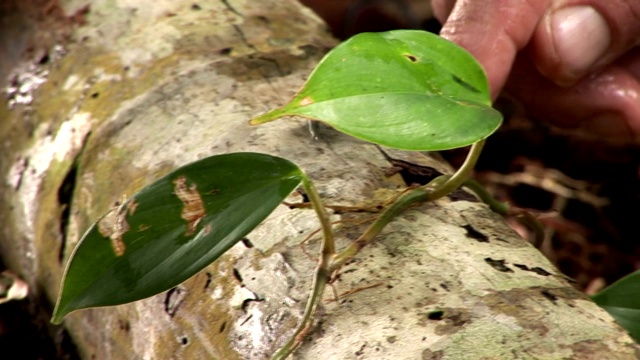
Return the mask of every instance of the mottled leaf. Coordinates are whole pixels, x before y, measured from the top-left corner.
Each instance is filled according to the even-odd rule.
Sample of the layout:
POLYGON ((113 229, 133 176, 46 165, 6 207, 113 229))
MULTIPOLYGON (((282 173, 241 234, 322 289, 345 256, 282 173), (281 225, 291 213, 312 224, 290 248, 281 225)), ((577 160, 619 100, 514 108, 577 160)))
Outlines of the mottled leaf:
POLYGON ((127 303, 154 295, 176 286, 207 266, 240 240, 273 211, 275 207, 301 183, 304 175, 296 165, 287 160, 263 154, 249 153, 234 153, 209 157, 187 165, 176 170, 145 188, 112 210, 90 227, 75 249, 67 265, 52 321, 57 324, 70 312, 78 309, 127 303))

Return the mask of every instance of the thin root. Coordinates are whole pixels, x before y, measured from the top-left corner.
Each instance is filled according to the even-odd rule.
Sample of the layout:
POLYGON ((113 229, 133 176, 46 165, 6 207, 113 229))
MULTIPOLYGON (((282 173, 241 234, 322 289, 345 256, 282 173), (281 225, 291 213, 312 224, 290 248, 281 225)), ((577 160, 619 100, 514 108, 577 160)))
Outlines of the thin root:
MULTIPOLYGON (((311 260, 315 261, 316 259, 308 252, 306 250, 304 245, 312 238, 323 229, 319 228, 313 231, 298 244, 305 255, 311 260)), ((331 223, 333 225, 344 223, 352 223, 356 225, 356 226, 365 224, 374 220, 376 218, 365 219, 367 220, 357 221, 348 219, 342 220, 338 220, 331 223)))
MULTIPOLYGON (((324 205, 324 207, 332 210, 335 212, 370 212, 375 213, 379 212, 383 209, 385 205, 363 206, 354 206, 332 205, 324 205)), ((292 209, 299 208, 311 208, 312 204, 308 202, 294 203, 290 203, 283 200, 282 204, 292 209)))
POLYGON ((334 302, 339 300, 340 299, 353 294, 360 291, 369 289, 374 288, 380 286, 384 284, 383 282, 379 282, 373 284, 356 288, 354 288, 343 293, 337 296, 336 296, 334 292, 334 298, 332 299, 325 300, 326 303, 334 302))

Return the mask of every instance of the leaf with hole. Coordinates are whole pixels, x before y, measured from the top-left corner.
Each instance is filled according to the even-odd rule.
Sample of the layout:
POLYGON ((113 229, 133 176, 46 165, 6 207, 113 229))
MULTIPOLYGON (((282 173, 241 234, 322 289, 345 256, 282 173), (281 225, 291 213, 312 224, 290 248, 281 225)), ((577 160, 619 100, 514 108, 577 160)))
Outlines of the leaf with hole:
POLYGON ((640 271, 637 271, 617 281, 592 297, 595 303, 606 310, 625 330, 627 330, 636 341, 640 342, 640 271))
POLYGON ((296 115, 321 121, 349 135, 382 145, 407 150, 445 150, 469 145, 487 137, 501 125, 502 115, 492 107, 489 86, 483 69, 468 52, 451 42, 431 33, 415 30, 397 30, 383 33, 364 33, 356 35, 329 52, 312 73, 301 91, 288 104, 251 120, 252 125, 268 122, 284 116, 296 115))
POLYGON ((73 252, 67 265, 52 321, 59 324, 69 312, 83 308, 123 304, 145 298, 172 288, 195 274, 215 260, 240 240, 271 213, 306 177, 296 165, 287 160, 269 155, 253 153, 234 153, 209 157, 181 167, 148 186, 112 210, 89 228, 73 252))

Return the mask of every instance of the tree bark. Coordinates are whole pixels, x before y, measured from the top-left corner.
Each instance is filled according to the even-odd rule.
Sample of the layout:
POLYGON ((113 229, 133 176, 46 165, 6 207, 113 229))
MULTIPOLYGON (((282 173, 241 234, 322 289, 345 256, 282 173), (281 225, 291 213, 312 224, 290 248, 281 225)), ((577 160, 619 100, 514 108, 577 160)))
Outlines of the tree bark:
MULTIPOLYGON (((66 260, 86 228, 117 201, 179 166, 209 155, 241 151, 264 152, 295 161, 316 184, 326 204, 357 205, 380 200, 404 184, 399 173, 390 176, 391 158, 450 172, 448 166, 428 155, 387 150, 321 127, 318 141, 310 137, 305 120, 289 119, 255 127, 246 124, 251 117, 287 102, 322 56, 336 41, 329 36, 323 23, 309 10, 292 0, 126 1, 68 1, 61 3, 69 15, 90 4, 86 25, 75 29, 62 57, 38 69, 49 72, 44 83, 32 92, 32 103, 2 105, 0 170, 6 174, 1 186, 0 222, 3 227, 0 248, 8 266, 29 281, 33 296, 55 300, 66 260)), ((469 196, 455 196, 406 211, 344 269, 332 286, 341 297, 336 302, 331 288, 326 292, 312 332, 293 357, 299 359, 604 359, 639 359, 640 349, 606 313, 573 287, 539 252, 507 226, 503 219, 469 196)), ((78 311, 64 321, 84 359, 258 359, 267 358, 291 336, 302 314, 316 263, 297 245, 319 226, 312 210, 280 207, 247 238, 253 246, 241 243, 192 279, 166 293, 128 305, 78 311)), ((347 245, 365 226, 356 224, 372 214, 333 214, 333 220, 347 221, 337 226, 339 246, 347 245)), ((313 237, 306 246, 313 255, 319 241, 313 237)))

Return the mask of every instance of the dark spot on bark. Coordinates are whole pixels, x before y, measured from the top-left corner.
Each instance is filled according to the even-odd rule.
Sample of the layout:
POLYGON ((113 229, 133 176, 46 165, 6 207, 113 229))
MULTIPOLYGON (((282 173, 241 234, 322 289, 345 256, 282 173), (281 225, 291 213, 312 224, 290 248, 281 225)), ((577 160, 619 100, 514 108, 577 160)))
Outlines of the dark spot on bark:
POLYGON ((529 271, 530 269, 529 270, 528 266, 521 264, 514 264, 514 266, 520 269, 525 271, 529 271))
POLYGON ((489 242, 488 237, 477 230, 470 225, 468 224, 463 226, 463 227, 466 231, 466 236, 473 239, 477 240, 479 242, 489 242))
POLYGON ((188 337, 184 336, 183 336, 180 341, 183 346, 187 345, 189 342, 189 341, 188 337))
POLYGON ((213 275, 211 273, 207 272, 206 275, 206 280, 204 288, 205 290, 208 289, 212 281, 213 275))
POLYGON ((95 99, 99 97, 99 92, 95 92, 93 93, 89 96, 93 99, 95 99))
POLYGON ((194 3, 193 5, 192 3, 191 10, 197 11, 202 9, 201 6, 196 3, 194 3))
POLYGON ((428 319, 439 321, 437 320, 442 320, 444 316, 444 311, 438 310, 430 312, 427 315, 428 319))
POLYGON ((251 241, 247 238, 245 237, 246 238, 242 238, 241 240, 244 246, 248 248, 253 248, 254 246, 251 241))
POLYGON ((298 194, 302 195, 303 201, 301 202, 306 203, 310 202, 309 198, 305 191, 301 188, 298 188, 297 190, 298 194))
POLYGON ((119 321, 118 319, 118 325, 119 329, 123 331, 128 333, 130 330, 131 329, 130 324, 128 320, 124 320, 120 319, 119 321))
POLYGON ((219 333, 223 333, 225 331, 227 323, 225 320, 220 326, 219 331, 219 333))
POLYGON ((236 280, 241 283, 243 282, 243 279, 239 272, 236 268, 233 268, 233 275, 236 280))
POLYGON ((252 320, 252 316, 254 315, 249 315, 247 318, 242 321, 240 325, 242 326, 247 323, 251 318, 252 320))
POLYGON ((553 303, 556 304, 556 302, 558 299, 558 297, 550 292, 549 290, 542 290, 541 293, 542 295, 553 303))
POLYGON ((468 90, 476 93, 480 93, 480 91, 476 88, 467 82, 463 80, 455 75, 452 75, 452 80, 457 83, 463 87, 468 90))
POLYGON ((442 283, 441 282, 440 287, 446 291, 449 291, 449 289, 447 285, 448 284, 442 283))
POLYGON ((514 264, 514 266, 522 270, 527 271, 533 272, 539 275, 544 276, 548 276, 552 275, 551 273, 547 271, 540 267, 529 268, 525 265, 521 264, 514 264))
POLYGON ((174 317, 180 307, 183 303, 187 293, 183 288, 178 287, 174 287, 168 291, 165 297, 164 305, 165 307, 165 311, 170 317, 174 317))
POLYGON ((241 306, 241 308, 246 314, 248 306, 252 302, 260 302, 264 301, 264 299, 257 297, 255 298, 249 298, 244 300, 241 306))
POLYGON ((367 345, 366 341, 360 348, 359 350, 355 352, 356 357, 357 356, 360 356, 364 354, 364 349, 365 349, 367 345))
POLYGON ((513 270, 505 265, 506 261, 504 260, 495 260, 491 258, 485 258, 484 261, 495 269, 502 272, 513 272, 513 270))
POLYGON ((224 48, 218 51, 218 54, 223 55, 228 55, 232 52, 233 48, 231 47, 226 47, 228 48, 224 48))
MULTIPOLYGON (((443 358, 444 356, 444 352, 443 350, 433 351, 429 349, 425 349, 422 353, 421 355, 421 359, 424 360, 439 360, 443 358)), ((423 342, 425 339, 427 338, 423 338, 423 342)))
POLYGON ((437 177, 443 175, 443 174, 432 167, 417 165, 406 161, 388 158, 388 159, 392 165, 393 173, 399 173, 407 185, 418 184, 425 185, 437 177))
POLYGON ((387 342, 391 344, 395 343, 397 341, 397 337, 395 336, 390 336, 386 338, 387 342))
POLYGON ((64 252, 67 234, 67 229, 70 219, 70 210, 73 198, 73 193, 75 188, 77 176, 77 164, 74 164, 66 175, 62 183, 58 189, 58 202, 61 210, 59 221, 59 229, 61 236, 61 244, 59 249, 58 258, 59 262, 62 263, 64 256, 64 252))
POLYGON ((40 59, 38 62, 39 65, 43 65, 47 64, 50 60, 50 57, 48 53, 45 53, 40 59))

